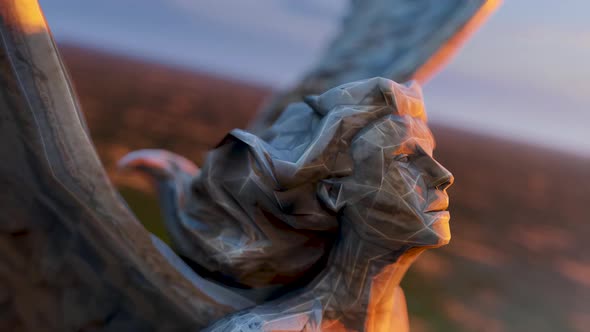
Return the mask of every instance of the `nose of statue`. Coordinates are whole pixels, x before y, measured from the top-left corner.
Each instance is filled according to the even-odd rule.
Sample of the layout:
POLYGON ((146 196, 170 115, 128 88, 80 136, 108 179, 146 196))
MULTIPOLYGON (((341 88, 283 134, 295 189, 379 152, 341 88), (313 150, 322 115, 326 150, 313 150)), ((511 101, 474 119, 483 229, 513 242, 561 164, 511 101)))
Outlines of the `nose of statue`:
POLYGON ((439 163, 435 160, 431 158, 430 166, 428 171, 431 179, 431 186, 439 190, 443 191, 449 188, 454 182, 454 177, 450 171, 449 171, 439 163))

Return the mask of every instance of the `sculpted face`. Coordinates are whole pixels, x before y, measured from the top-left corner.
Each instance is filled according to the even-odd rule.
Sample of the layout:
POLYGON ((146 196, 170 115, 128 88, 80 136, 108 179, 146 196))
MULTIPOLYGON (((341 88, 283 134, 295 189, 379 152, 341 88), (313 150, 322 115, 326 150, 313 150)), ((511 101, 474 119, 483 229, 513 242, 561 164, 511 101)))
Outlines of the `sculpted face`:
POLYGON ((432 156, 435 143, 426 123, 413 117, 391 115, 361 131, 352 142, 351 151, 354 162, 354 171, 352 176, 341 181, 340 195, 339 199, 348 200, 343 212, 364 238, 371 242, 388 247, 398 247, 404 244, 414 247, 431 247, 447 244, 450 239, 448 200, 446 190, 453 182, 453 175, 436 161, 432 156))

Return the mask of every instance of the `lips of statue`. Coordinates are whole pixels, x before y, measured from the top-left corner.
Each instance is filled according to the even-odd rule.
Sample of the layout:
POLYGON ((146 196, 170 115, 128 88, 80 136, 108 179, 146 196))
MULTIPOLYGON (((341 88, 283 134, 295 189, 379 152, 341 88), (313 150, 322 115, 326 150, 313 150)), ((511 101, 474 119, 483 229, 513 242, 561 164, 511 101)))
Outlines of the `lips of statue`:
POLYGON ((354 162, 354 172, 352 176, 338 180, 339 200, 346 202, 343 212, 345 218, 351 220, 358 233, 367 240, 388 247, 396 248, 406 244, 413 247, 433 247, 447 244, 450 239, 448 200, 446 190, 454 181, 452 174, 432 158, 434 143, 432 135, 424 121, 407 116, 403 117, 392 115, 361 131, 352 143, 352 154, 354 162))

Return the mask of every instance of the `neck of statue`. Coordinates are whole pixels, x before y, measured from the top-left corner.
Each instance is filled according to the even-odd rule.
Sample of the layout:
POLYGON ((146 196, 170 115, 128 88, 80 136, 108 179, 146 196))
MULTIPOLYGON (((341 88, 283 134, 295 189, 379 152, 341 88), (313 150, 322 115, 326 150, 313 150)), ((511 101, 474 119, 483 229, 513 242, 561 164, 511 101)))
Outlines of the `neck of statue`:
MULTIPOLYGON (((411 248, 405 243, 382 245, 377 245, 378 240, 372 241, 360 236, 355 230, 352 222, 342 219, 340 227, 341 232, 338 243, 332 248, 331 255, 324 270, 309 285, 299 292, 294 293, 278 302, 257 307, 252 313, 263 316, 270 321, 275 321, 266 327, 272 330, 276 322, 276 329, 284 329, 288 325, 298 326, 302 321, 313 330, 318 327, 326 331, 357 331, 374 332, 407 331, 407 315, 405 301, 399 285, 408 268, 424 249, 420 248, 411 248)), ((300 330, 294 327, 290 330, 300 330)))
POLYGON ((344 220, 341 225, 342 234, 339 241, 334 248, 326 269, 308 288, 321 301, 323 312, 322 325, 333 323, 341 325, 347 330, 365 331, 367 325, 378 324, 399 310, 400 303, 395 303, 401 299, 405 314, 405 302, 399 284, 411 264, 424 249, 411 248, 405 244, 381 246, 362 238, 355 230, 351 222, 344 220))

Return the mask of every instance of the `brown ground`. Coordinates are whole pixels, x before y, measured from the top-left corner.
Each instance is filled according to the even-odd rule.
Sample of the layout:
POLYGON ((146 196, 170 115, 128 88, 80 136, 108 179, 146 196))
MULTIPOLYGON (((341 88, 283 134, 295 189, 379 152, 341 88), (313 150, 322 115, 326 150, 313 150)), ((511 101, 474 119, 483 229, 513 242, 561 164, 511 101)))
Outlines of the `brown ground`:
MULTIPOLYGON (((449 246, 423 254, 404 281, 414 331, 590 331, 590 240, 590 219, 586 213, 590 203, 590 160, 550 150, 477 135, 434 125, 433 129, 438 141, 437 158, 456 175, 456 184, 451 188, 453 241, 449 246)), ((205 151, 216 144, 230 128, 245 126, 264 97, 269 95, 270 89, 201 74, 70 47, 62 51, 78 92, 97 149, 110 174, 140 218, 153 231, 165 238, 159 225, 155 199, 144 191, 148 188, 141 179, 116 173, 112 165, 127 151, 142 148, 167 148, 201 163, 205 151)))

